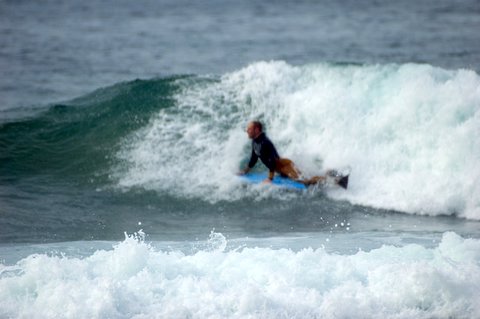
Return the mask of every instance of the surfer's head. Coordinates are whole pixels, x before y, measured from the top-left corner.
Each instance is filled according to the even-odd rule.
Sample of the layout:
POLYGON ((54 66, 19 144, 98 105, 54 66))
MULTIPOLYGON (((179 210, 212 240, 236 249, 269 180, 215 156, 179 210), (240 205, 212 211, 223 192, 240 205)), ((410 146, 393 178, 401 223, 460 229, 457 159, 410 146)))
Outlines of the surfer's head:
POLYGON ((247 126, 246 131, 250 139, 254 139, 260 135, 263 131, 263 126, 261 122, 257 121, 251 121, 247 126))

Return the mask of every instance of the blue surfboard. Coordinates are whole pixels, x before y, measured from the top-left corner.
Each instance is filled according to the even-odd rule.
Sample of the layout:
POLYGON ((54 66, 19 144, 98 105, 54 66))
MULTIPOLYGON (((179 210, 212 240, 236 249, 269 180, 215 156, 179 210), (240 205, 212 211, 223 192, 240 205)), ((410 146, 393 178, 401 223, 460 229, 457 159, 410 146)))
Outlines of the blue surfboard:
MULTIPOLYGON (((273 180, 272 183, 273 185, 284 188, 293 189, 304 190, 308 188, 303 184, 287 178, 276 175, 273 180)), ((241 176, 239 177, 250 183, 256 184, 261 183, 267 178, 268 174, 266 173, 250 173, 241 176)))

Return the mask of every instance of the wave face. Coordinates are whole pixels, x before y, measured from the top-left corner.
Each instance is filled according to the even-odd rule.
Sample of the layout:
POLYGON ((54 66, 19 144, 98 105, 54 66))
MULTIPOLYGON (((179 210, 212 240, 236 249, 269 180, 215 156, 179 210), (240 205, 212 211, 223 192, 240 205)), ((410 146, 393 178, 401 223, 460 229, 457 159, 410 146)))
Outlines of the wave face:
POLYGON ((102 172, 107 174, 112 163, 110 159, 122 138, 131 132, 147 124, 150 117, 161 108, 173 106, 169 98, 174 90, 174 78, 146 81, 138 80, 127 83, 121 83, 108 88, 100 89, 86 96, 61 104, 50 105, 47 111, 33 117, 22 120, 0 124, 0 160, 3 164, 0 168, 0 176, 15 178, 20 176, 43 175, 65 176, 78 178, 84 176, 90 179, 102 172))
POLYGON ((340 65, 322 64, 294 66, 274 61, 256 63, 237 71, 219 76, 189 76, 125 83, 101 90, 61 106, 54 106, 46 113, 25 121, 3 124, 0 128, 3 167, 0 173, 10 176, 50 173, 63 176, 71 174, 98 178, 99 182, 112 184, 123 189, 151 190, 176 196, 199 198, 209 201, 234 200, 261 193, 253 187, 244 187, 232 175, 248 160, 249 142, 244 131, 249 120, 256 119, 263 121, 281 156, 292 158, 307 175, 317 174, 329 168, 351 167, 351 177, 349 191, 327 190, 328 196, 367 206, 428 215, 454 214, 469 219, 480 219, 480 140, 480 76, 470 70, 447 70, 427 65, 340 65))
POLYGON ((159 250, 144 242, 141 236, 129 236, 109 250, 100 249, 86 257, 70 257, 59 254, 33 254, 9 266, 0 263, 0 317, 49 318, 53 317, 98 318, 334 318, 478 318, 480 314, 480 241, 476 239, 465 239, 452 232, 445 233, 436 247, 428 248, 415 244, 398 247, 386 245, 368 252, 360 251, 351 255, 341 255, 327 252, 324 248, 299 250, 262 248, 228 248, 229 244, 222 234, 212 232, 209 240, 202 248, 188 254, 178 250, 159 250))

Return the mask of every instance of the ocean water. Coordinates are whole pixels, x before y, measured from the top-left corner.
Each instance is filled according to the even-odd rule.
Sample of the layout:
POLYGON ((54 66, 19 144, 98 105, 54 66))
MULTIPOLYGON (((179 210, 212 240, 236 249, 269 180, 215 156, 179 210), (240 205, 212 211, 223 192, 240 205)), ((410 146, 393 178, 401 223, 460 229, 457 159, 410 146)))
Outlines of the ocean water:
MULTIPOLYGON (((0 312, 0 318, 480 318, 480 37, 480 6, 477 1, 241 1, 97 1, 67 2, 52 0, 40 2, 0 1, 0 312), (260 119, 281 155, 293 159, 306 175, 316 175, 332 168, 351 172, 348 191, 330 186, 298 191, 244 183, 235 173, 247 163, 251 148, 244 128, 251 119, 260 119)), ((258 173, 267 170, 260 164, 256 165, 258 173)))

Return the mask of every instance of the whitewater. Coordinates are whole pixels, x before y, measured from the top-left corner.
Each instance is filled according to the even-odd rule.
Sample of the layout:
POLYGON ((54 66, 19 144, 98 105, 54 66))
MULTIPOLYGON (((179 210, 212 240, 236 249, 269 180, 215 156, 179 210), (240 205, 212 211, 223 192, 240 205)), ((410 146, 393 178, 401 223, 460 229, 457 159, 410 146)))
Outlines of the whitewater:
POLYGON ((400 247, 386 245, 370 251, 359 251, 350 255, 330 253, 323 248, 306 248, 299 250, 236 246, 227 241, 223 235, 212 231, 208 241, 200 242, 187 253, 171 247, 156 248, 154 243, 147 243, 143 232, 126 236, 125 240, 107 250, 99 249, 89 256, 79 257, 66 256, 62 253, 32 254, 12 266, 0 265, 0 316, 27 318, 64 317, 87 318, 354 318, 475 318, 480 316, 480 240, 463 238, 451 232, 445 233, 435 248, 426 248, 415 243, 400 247))
POLYGON ((248 143, 244 131, 247 122, 253 118, 263 121, 269 136, 276 144, 281 156, 291 158, 305 173, 313 175, 331 168, 348 168, 351 172, 349 191, 329 190, 328 196, 355 204, 416 214, 436 215, 453 215, 469 219, 480 220, 480 168, 478 164, 480 145, 478 137, 480 132, 480 77, 472 70, 448 70, 417 64, 395 65, 349 66, 324 64, 296 66, 274 61, 257 63, 219 78, 189 78, 177 80, 180 89, 174 96, 177 107, 163 109, 154 116, 148 125, 127 137, 117 155, 124 165, 117 174, 119 187, 139 187, 190 197, 199 197, 214 201, 223 200, 235 200, 245 195, 238 180, 232 177, 249 156, 248 143))

